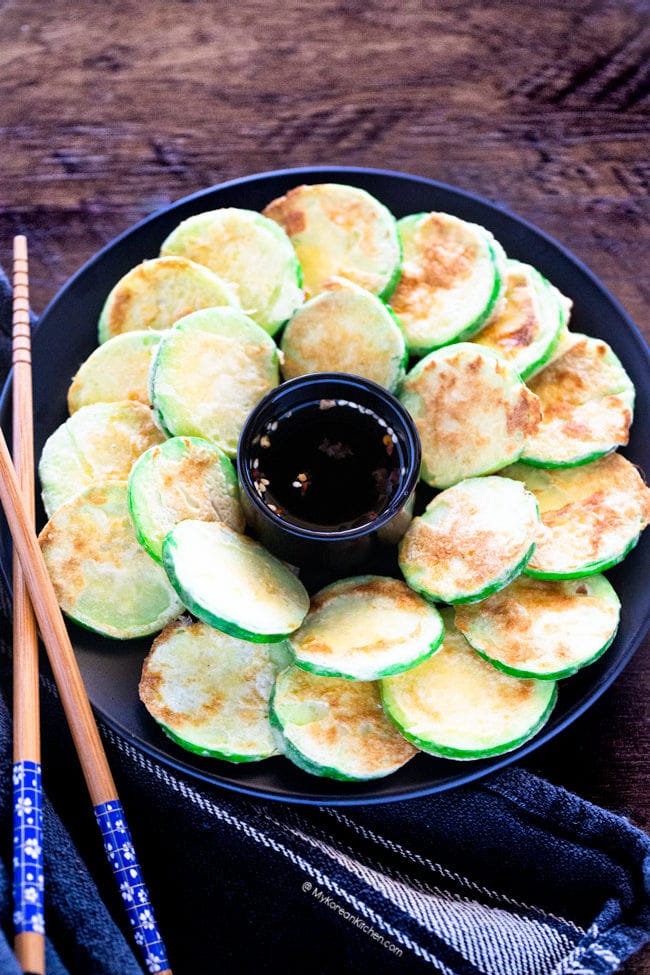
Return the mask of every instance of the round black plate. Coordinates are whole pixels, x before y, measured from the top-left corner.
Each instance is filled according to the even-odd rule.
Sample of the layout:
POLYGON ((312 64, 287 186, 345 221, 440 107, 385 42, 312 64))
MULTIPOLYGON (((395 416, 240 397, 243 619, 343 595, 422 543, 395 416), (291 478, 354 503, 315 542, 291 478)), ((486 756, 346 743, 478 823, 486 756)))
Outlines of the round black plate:
MULTIPOLYGON (((646 470, 650 470, 650 442, 644 434, 650 423, 650 355, 638 331, 610 294, 584 266, 553 240, 526 222, 471 194, 428 180, 390 172, 342 167, 280 171, 241 179, 192 195, 145 220, 104 248, 67 283, 42 316, 33 340, 36 457, 52 431, 67 418, 66 393, 73 374, 97 344, 96 325, 102 304, 114 283, 139 261, 156 256, 162 241, 180 220, 201 211, 229 205, 261 210, 271 199, 302 183, 342 182, 362 187, 383 202, 398 217, 419 211, 442 210, 489 227, 511 257, 531 263, 575 302, 570 328, 608 340, 627 369, 638 391, 631 443, 624 453, 646 470)), ((349 804, 392 801, 448 789, 481 777, 534 750, 570 724, 605 691, 633 655, 650 621, 650 592, 646 578, 650 540, 648 536, 609 577, 622 600, 621 626, 614 644, 597 663, 561 684, 558 705, 545 729, 524 747, 496 759, 459 763, 418 754, 405 768, 385 779, 361 784, 345 784, 309 776, 281 757, 258 763, 238 765, 195 757, 169 741, 138 701, 137 688, 142 661, 151 640, 114 642, 71 625, 70 631, 88 693, 97 714, 123 736, 161 762, 202 780, 256 796, 306 803, 349 804)), ((0 540, 0 562, 10 579, 10 539, 5 525, 0 540)), ((7 436, 10 430, 10 399, 5 388, 0 406, 0 419, 7 436)))

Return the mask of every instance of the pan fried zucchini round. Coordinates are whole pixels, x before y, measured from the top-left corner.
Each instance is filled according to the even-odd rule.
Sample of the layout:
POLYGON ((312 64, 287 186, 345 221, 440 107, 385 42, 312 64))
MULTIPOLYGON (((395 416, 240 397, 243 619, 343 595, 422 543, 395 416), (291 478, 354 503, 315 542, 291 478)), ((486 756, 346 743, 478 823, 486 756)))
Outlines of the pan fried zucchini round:
POLYGON ((271 202, 262 212, 282 227, 290 238, 302 267, 306 296, 312 297, 319 293, 331 277, 344 277, 385 300, 389 297, 399 277, 401 253, 395 220, 386 207, 365 191, 348 185, 328 183, 299 186, 271 202))
POLYGON ((240 505, 237 475, 232 463, 224 453, 208 441, 192 437, 174 437, 147 450, 134 464, 129 477, 129 507, 139 541, 156 561, 162 562, 162 545, 164 538, 177 523, 185 519, 204 521, 221 521, 237 532, 243 532, 246 525, 240 505))
POLYGON ((324 588, 312 598, 310 610, 301 626, 289 639, 289 645, 298 667, 316 674, 366 681, 402 671, 417 664, 435 652, 442 640, 443 626, 438 611, 413 592, 400 580, 384 577, 367 575, 340 580, 324 588))
POLYGON ((539 397, 542 408, 542 421, 536 433, 530 437, 521 456, 521 462, 540 467, 566 467, 587 463, 627 443, 630 425, 632 421, 635 391, 631 381, 609 345, 601 340, 574 333, 567 351, 530 380, 530 389, 539 397))
POLYGON ((193 313, 178 322, 164 337, 160 344, 151 372, 151 388, 152 400, 162 426, 170 435, 202 437, 213 442, 231 457, 235 457, 240 431, 249 413, 263 395, 278 383, 278 349, 269 335, 242 312, 231 308, 214 308, 193 313))
POLYGON ((138 543, 129 514, 127 502, 127 487, 125 481, 92 485, 58 508, 40 533, 39 540, 59 604, 64 613, 83 627, 115 639, 132 639, 159 631, 182 612, 183 607, 162 569, 138 543))
POLYGON ((147 329, 164 330, 171 327, 179 318, 202 308, 226 305, 238 305, 236 295, 228 284, 207 268, 184 257, 171 256, 144 261, 126 274, 115 286, 110 293, 101 312, 98 325, 99 343, 103 342, 124 332, 147 329))
POLYGON ((48 438, 44 446, 39 464, 43 503, 49 517, 57 508, 91 483, 126 479, 135 460, 148 448, 163 441, 165 437, 154 421, 152 411, 140 402, 120 402, 91 404, 80 408, 48 438))
POLYGON ((397 222, 404 255, 401 276, 390 302, 405 331, 411 353, 422 355, 453 342, 469 339, 479 331, 495 310, 505 284, 503 267, 505 256, 491 234, 484 228, 446 213, 433 212, 410 215, 397 222))
POLYGON ((461 760, 485 758, 511 751, 535 735, 548 720, 557 699, 557 687, 553 681, 525 680, 506 675, 481 658, 470 646, 454 625, 450 611, 444 611, 445 635, 442 647, 433 657, 405 673, 383 679, 380 683, 384 708, 404 736, 417 747, 432 755, 461 760))
POLYGON ((620 562, 637 543, 641 532, 650 520, 650 493, 636 467, 615 452, 586 465, 573 468, 541 470, 518 464, 504 471, 502 475, 522 481, 537 499, 544 531, 530 561, 524 570, 526 574, 543 579, 571 579, 602 572, 620 562))
POLYGON ((528 390, 514 370, 496 353, 472 343, 459 343, 432 353, 422 360, 407 374, 399 398, 412 415, 420 436, 423 460, 421 477, 433 487, 446 488, 465 478, 494 472, 518 459, 528 438, 537 428, 541 416, 538 398, 528 390))
POLYGON ((139 696, 146 708, 170 738, 182 747, 200 755, 238 763, 261 760, 277 754, 268 715, 270 693, 277 673, 290 662, 290 656, 283 644, 256 644, 232 637, 188 617, 182 617, 169 625, 156 639, 144 663, 139 688, 139 696))
POLYGON ((548 362, 558 343, 564 315, 557 290, 550 285, 534 267, 515 260, 508 260, 506 264, 506 285, 503 297, 490 321, 473 340, 477 343, 492 349, 503 356, 524 380, 530 377, 548 362))
POLYGON ((345 781, 367 780, 385 776, 397 770, 415 755, 416 751, 399 733, 382 710, 377 684, 320 676, 306 672, 297 667, 289 667, 278 675, 271 696, 270 718, 272 726, 277 729, 281 750, 297 766, 312 774, 345 781))
POLYGON ((408 585, 428 599, 438 602, 455 603, 476 602, 504 587, 521 572, 533 554, 540 525, 536 500, 522 485, 503 477, 491 476, 465 480, 437 495, 427 507, 423 515, 414 519, 399 545, 399 564, 408 585))
POLYGON ((287 325, 282 336, 281 346, 284 357, 282 372, 285 380, 320 371, 331 371, 356 374, 373 381, 394 391, 403 379, 408 358, 408 352, 403 332, 389 308, 376 295, 341 280, 328 285, 327 289, 308 301, 294 315, 287 325))
POLYGON ((123 333, 99 346, 81 365, 72 382, 68 392, 68 406, 70 415, 83 406, 98 402, 135 401, 150 407, 149 386, 149 374, 154 355, 163 334, 161 331, 143 330, 123 333))
POLYGON ((455 615, 456 626, 479 654, 503 672, 523 678, 554 679, 566 678, 599 658, 612 643, 618 626, 620 603, 615 591, 603 575, 595 575, 585 579, 560 581, 540 580, 521 575, 504 589, 477 605, 457 607, 455 615))
POLYGON ((166 239, 161 248, 161 255, 181 255, 209 268, 227 281, 236 294, 242 310, 272 336, 302 303, 301 269, 289 239, 277 223, 254 211, 236 208, 224 208, 191 216, 180 224, 166 239))
POLYGON ((232 530, 222 523, 185 520, 174 527, 163 542, 163 564, 171 582, 184 604, 196 616, 208 624, 230 635, 254 642, 276 642, 282 640, 299 627, 309 608, 309 597, 302 583, 286 566, 253 540, 232 530))

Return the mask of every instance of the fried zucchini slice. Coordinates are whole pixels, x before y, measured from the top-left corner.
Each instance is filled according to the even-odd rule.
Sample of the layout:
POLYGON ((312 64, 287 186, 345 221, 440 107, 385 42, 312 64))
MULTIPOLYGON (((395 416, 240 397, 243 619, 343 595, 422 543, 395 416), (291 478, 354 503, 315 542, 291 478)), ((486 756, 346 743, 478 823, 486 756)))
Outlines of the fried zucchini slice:
POLYGON ((391 390, 397 389, 405 374, 408 352, 403 331, 389 308, 373 294, 341 279, 336 280, 327 285, 327 289, 308 301, 299 309, 288 323, 283 333, 281 347, 284 357, 282 372, 285 379, 321 371, 331 371, 355 374, 373 381, 391 390))
POLYGON ((326 183, 299 186, 268 204, 263 213, 284 228, 294 247, 302 268, 306 296, 310 298, 318 294, 332 277, 343 277, 386 300, 399 280, 401 251, 394 217, 385 206, 364 190, 343 184, 326 183))
POLYGON ((152 360, 164 332, 151 330, 141 330, 121 334, 99 346, 81 365, 72 382, 68 392, 68 407, 71 415, 83 406, 99 402, 135 401, 150 407, 149 386, 149 376, 152 360))
POLYGON ((399 397, 414 419, 421 440, 423 460, 421 477, 433 487, 446 488, 465 478, 494 472, 518 459, 528 438, 537 430, 541 414, 538 398, 522 383, 516 372, 496 353, 472 343, 459 343, 432 353, 423 359, 407 374, 399 397))
POLYGON ((58 508, 40 533, 39 541, 60 607, 66 615, 85 628, 115 639, 129 639, 149 635, 162 629, 182 612, 183 607, 163 570, 144 550, 137 541, 127 506, 127 487, 125 481, 92 485, 58 508))
POLYGON ((324 588, 312 598, 310 610, 301 626, 289 639, 289 645, 298 667, 317 674, 366 681, 406 670, 430 656, 441 644, 443 633, 442 621, 436 609, 409 589, 400 579, 367 575, 340 580, 324 588))
POLYGON ((177 320, 192 312, 203 308, 227 305, 238 305, 236 294, 228 284, 207 268, 184 257, 171 256, 144 261, 126 274, 111 290, 100 315, 98 326, 98 335, 100 344, 124 332, 149 329, 162 330, 170 328, 177 320))
POLYGON ((151 389, 152 401, 162 426, 170 435, 202 437, 216 444, 230 457, 235 457, 240 431, 249 413, 263 395, 279 383, 278 349, 267 333, 241 311, 230 308, 214 308, 193 313, 178 322, 164 337, 160 344, 151 372, 151 389))
POLYGON ((147 450, 134 464, 129 477, 129 507, 139 541, 156 561, 162 562, 162 545, 164 538, 177 523, 185 519, 223 522, 235 531, 244 532, 245 523, 239 500, 239 491, 237 475, 232 463, 224 453, 208 441, 192 437, 174 437, 147 450))
POLYGON ((234 291, 243 310, 270 335, 274 334, 302 303, 301 269, 290 241, 282 229, 273 221, 251 210, 235 208, 223 208, 191 216, 184 221, 167 237, 161 248, 161 255, 181 255, 209 268, 225 280, 234 291))
POLYGON ((470 646, 454 625, 451 611, 443 611, 445 635, 441 649, 424 663, 402 674, 382 679, 380 683, 383 706, 402 734, 417 747, 432 755, 459 760, 481 759, 511 751, 534 736, 548 720, 557 699, 557 686, 553 681, 526 680, 506 675, 481 658, 470 646))
POLYGON ((507 260, 505 292, 492 318, 474 339, 476 343, 489 348, 500 354, 519 374, 522 379, 526 379, 543 367, 550 359, 559 341, 564 315, 557 290, 534 268, 527 264, 514 260, 507 260))
POLYGON ((166 438, 155 422, 152 411, 141 403, 133 402, 95 403, 81 407, 49 437, 43 448, 38 468, 42 489, 43 504, 50 518, 57 508, 91 483, 116 480, 125 481, 135 460, 149 447, 162 442, 166 438))
POLYGON ((138 695, 148 711, 172 740, 185 749, 200 755, 238 763, 262 760, 278 753, 269 721, 269 698, 277 672, 289 664, 290 656, 284 644, 256 644, 224 634, 200 621, 185 616, 170 624, 155 640, 143 666, 138 695))
POLYGON ((529 563, 524 570, 526 574, 543 579, 571 579, 605 571, 621 561, 637 543, 641 532, 650 520, 650 493, 636 467, 620 455, 615 452, 586 465, 573 468, 544 470, 518 464, 503 471, 502 475, 522 481, 537 499, 544 532, 529 563))
POLYGON ((183 602, 192 613, 209 625, 230 635, 254 642, 279 642, 299 627, 309 608, 309 597, 301 582, 286 565, 267 552, 260 544, 220 523, 185 520, 176 525, 163 541, 163 564, 171 582, 183 602))
POLYGON ((479 225, 467 222, 447 213, 434 212, 411 215, 398 221, 398 229, 403 250, 402 274, 391 298, 390 303, 405 331, 411 353, 422 355, 453 342, 469 339, 479 331, 494 311, 505 286, 503 265, 506 256, 489 231, 479 225))
POLYGON ((587 463, 627 443, 633 412, 635 393, 632 382, 608 344, 601 340, 573 332, 568 350, 529 381, 530 389, 539 397, 542 408, 542 421, 536 433, 530 437, 521 456, 521 462, 540 467, 566 467, 587 463))
POLYGON ((532 556, 540 526, 537 504, 533 495, 520 484, 503 477, 491 476, 465 480, 437 495, 427 507, 423 515, 414 519, 399 545, 399 564, 408 585, 428 599, 438 602, 455 603, 476 602, 504 587, 521 572, 532 556))
POLYGON ((456 607, 455 625, 479 654, 503 672, 519 677, 552 680, 568 677, 598 659, 612 643, 618 626, 620 611, 620 602, 613 588, 603 575, 594 575, 587 579, 559 581, 533 579, 522 574, 506 588, 475 605, 456 607))
POLYGON ((277 729, 281 749, 292 762, 308 773, 344 781, 366 780, 386 776, 400 768, 416 754, 415 748, 404 739, 382 710, 378 686, 375 682, 361 682, 316 675, 290 666, 278 675, 271 696, 270 717, 272 726, 277 729))

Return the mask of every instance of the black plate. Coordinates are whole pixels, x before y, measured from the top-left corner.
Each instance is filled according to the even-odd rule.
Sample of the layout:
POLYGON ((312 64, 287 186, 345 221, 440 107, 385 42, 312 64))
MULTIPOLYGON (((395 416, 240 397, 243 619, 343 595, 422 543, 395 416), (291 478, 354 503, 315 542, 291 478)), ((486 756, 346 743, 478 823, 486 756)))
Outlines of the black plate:
MULTIPOLYGON (((193 195, 146 219, 102 250, 69 281, 44 312, 33 339, 36 457, 52 431, 67 418, 66 393, 73 374, 97 344, 96 323, 108 291, 121 276, 143 259, 156 256, 162 241, 180 220, 200 211, 232 205, 257 210, 299 183, 342 182, 362 187, 383 202, 398 217, 420 211, 443 210, 490 228, 510 256, 533 264, 575 302, 571 328, 608 340, 624 364, 637 388, 636 412, 631 441, 624 453, 648 472, 650 468, 650 440, 643 434, 650 426, 650 355, 638 331, 619 305, 584 265, 542 232, 522 220, 477 197, 433 181, 390 172, 341 167, 280 171, 236 180, 193 195)), ((536 738, 514 752, 495 759, 459 763, 420 755, 387 779, 361 784, 343 784, 306 775, 282 757, 241 766, 192 756, 166 738, 138 700, 137 689, 142 661, 151 640, 115 642, 70 625, 70 631, 90 699, 96 711, 111 727, 159 761, 202 780, 256 796, 306 803, 349 804, 392 801, 431 793, 461 785, 506 765, 537 748, 570 724, 606 690, 630 659, 650 622, 650 592, 646 578, 650 540, 648 536, 609 577, 622 600, 621 626, 614 644, 598 662, 561 684, 558 705, 549 723, 536 738)), ((5 524, 0 539, 0 562, 8 577, 10 542, 5 524)), ((0 406, 0 419, 7 435, 10 429, 10 399, 5 388, 0 406)))

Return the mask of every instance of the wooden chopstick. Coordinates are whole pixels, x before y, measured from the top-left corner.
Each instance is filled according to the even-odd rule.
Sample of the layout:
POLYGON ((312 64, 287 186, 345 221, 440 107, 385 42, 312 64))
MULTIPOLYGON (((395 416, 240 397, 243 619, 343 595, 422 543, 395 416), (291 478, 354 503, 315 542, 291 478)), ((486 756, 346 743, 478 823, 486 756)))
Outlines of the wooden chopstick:
MULTIPOLYGON (((33 609, 47 653, 103 838, 106 852, 120 889, 125 908, 148 970, 164 975, 171 975, 164 944, 159 932, 125 817, 67 631, 27 508, 23 502, 20 488, 3 433, 0 429, 0 497, 33 609)), ((19 357, 28 366, 32 360, 29 351, 22 341, 14 354, 14 361, 19 357)))
MULTIPOLYGON (((44 906, 43 900, 42 809, 37 628, 19 560, 13 559, 13 726, 14 870, 13 874, 15 953, 22 970, 37 975, 45 975, 44 906)), ((13 381, 12 389, 13 427, 12 431, 13 461, 29 524, 33 526, 35 517, 31 361, 27 242, 24 236, 14 238, 13 269, 13 381)))

